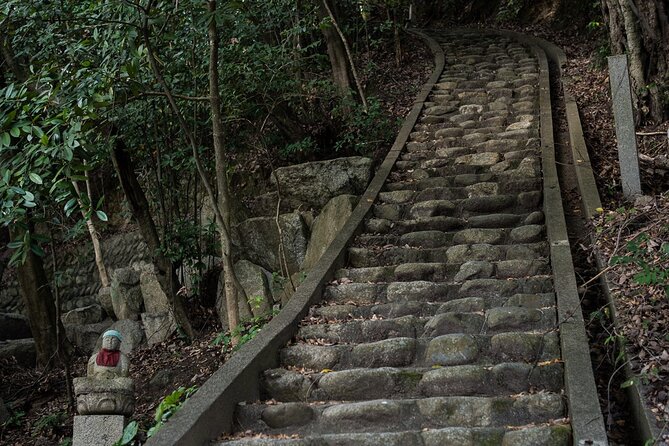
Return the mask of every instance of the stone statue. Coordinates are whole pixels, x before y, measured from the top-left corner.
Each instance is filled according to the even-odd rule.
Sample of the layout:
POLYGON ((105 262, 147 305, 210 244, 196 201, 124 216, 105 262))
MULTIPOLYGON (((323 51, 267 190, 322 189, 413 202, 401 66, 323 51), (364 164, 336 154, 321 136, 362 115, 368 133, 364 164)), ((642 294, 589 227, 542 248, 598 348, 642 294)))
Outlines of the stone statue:
POLYGON ((99 352, 92 355, 88 362, 87 369, 87 377, 74 379, 74 387, 77 398, 77 409, 80 415, 119 415, 130 416, 134 410, 134 381, 128 377, 129 363, 127 356, 119 350, 123 338, 117 330, 108 330, 103 334, 102 347, 99 352))
POLYGON ((127 356, 119 350, 123 338, 117 330, 108 330, 103 334, 102 347, 98 353, 92 355, 88 361, 87 372, 87 376, 105 379, 119 377, 128 377, 129 363, 127 356))

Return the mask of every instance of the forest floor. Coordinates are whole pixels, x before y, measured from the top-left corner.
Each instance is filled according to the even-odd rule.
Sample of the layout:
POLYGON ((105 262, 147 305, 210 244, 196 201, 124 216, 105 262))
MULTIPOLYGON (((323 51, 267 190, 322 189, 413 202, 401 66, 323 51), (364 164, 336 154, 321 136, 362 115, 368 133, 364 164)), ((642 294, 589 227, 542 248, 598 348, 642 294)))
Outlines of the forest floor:
MULTIPOLYGON (((569 30, 557 32, 548 28, 531 27, 515 30, 545 38, 564 48, 568 58, 567 73, 573 80, 570 89, 579 106, 583 127, 604 209, 592 233, 597 242, 593 247, 585 236, 579 248, 590 263, 584 267, 579 282, 585 293, 596 284, 589 282, 596 273, 592 254, 596 247, 607 259, 622 258, 609 271, 617 281, 616 300, 620 331, 614 331, 600 298, 592 298, 586 314, 602 407, 608 425, 611 444, 627 444, 630 429, 624 392, 617 341, 625 341, 634 371, 649 388, 648 402, 659 421, 666 424, 669 419, 669 338, 666 334, 669 317, 667 290, 669 283, 669 252, 667 248, 669 217, 669 171, 648 161, 642 163, 642 186, 649 199, 638 202, 636 207, 622 199, 603 38, 600 34, 569 30)), ((194 303, 190 305, 200 336, 193 343, 187 344, 176 338, 152 347, 142 347, 131 355, 131 374, 137 381, 137 407, 134 417, 144 430, 152 425, 155 409, 164 397, 178 388, 201 385, 232 352, 214 342, 220 330, 215 313, 194 303)), ((72 431, 72 411, 68 410, 64 373, 58 370, 46 373, 19 367, 14 364, 0 364, 0 396, 13 407, 13 419, 0 429, 0 445, 66 445, 72 431)), ((392 50, 369 55, 379 67, 367 75, 366 83, 376 86, 376 94, 393 119, 402 119, 411 107, 415 94, 430 73, 432 57, 422 43, 412 38, 405 46, 406 57, 401 68, 396 67, 392 50)), ((638 136, 639 153, 661 164, 669 152, 666 134, 638 136)), ((636 128, 639 133, 667 132, 668 122, 636 128)), ((74 376, 84 375, 86 357, 74 358, 71 368, 74 376)))

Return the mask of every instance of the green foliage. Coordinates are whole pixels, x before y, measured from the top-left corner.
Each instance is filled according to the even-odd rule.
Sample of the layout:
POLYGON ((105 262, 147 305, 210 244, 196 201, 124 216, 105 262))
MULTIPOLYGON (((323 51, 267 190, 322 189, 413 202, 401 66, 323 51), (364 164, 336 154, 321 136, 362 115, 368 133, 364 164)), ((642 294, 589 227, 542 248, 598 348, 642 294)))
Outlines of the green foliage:
POLYGON ((293 158, 299 155, 308 155, 313 153, 317 150, 317 146, 315 141, 311 136, 307 136, 307 137, 301 140, 294 143, 291 143, 280 149, 279 154, 282 158, 293 158))
POLYGON ((262 327, 278 313, 278 310, 273 310, 269 313, 262 316, 256 316, 247 321, 243 322, 230 331, 220 333, 212 342, 212 345, 220 345, 225 349, 229 349, 231 345, 233 338, 238 337, 240 341, 232 348, 232 352, 237 351, 244 344, 252 339, 261 331, 262 327))
POLYGON ((197 391, 197 387, 195 386, 188 388, 180 387, 162 400, 157 409, 154 417, 155 423, 147 432, 147 437, 153 436, 171 416, 175 414, 182 406, 185 401, 193 394, 197 391))
POLYGON ((73 441, 71 437, 65 437, 59 444, 59 446, 72 446, 73 442, 73 441))
POLYGON ((36 422, 32 428, 32 435, 35 436, 45 433, 50 433, 56 428, 61 427, 67 418, 67 414, 64 412, 57 412, 43 416, 36 422))
POLYGON ((136 437, 138 432, 138 425, 137 421, 132 421, 125 427, 121 438, 116 441, 112 446, 127 446, 131 444, 136 437))
POLYGON ((395 135, 395 129, 386 115, 380 102, 375 98, 368 98, 369 107, 366 113, 362 106, 354 101, 351 97, 346 97, 333 109, 333 116, 343 121, 339 138, 335 144, 335 151, 349 150, 362 155, 371 155, 378 149, 389 142, 395 135))
POLYGON ((5 427, 20 427, 26 415, 25 411, 14 411, 9 409, 10 417, 0 426, 5 427))
POLYGON ((669 242, 663 242, 659 243, 652 240, 646 233, 642 233, 626 244, 628 254, 621 256, 616 256, 612 258, 612 264, 634 264, 641 270, 634 275, 633 279, 637 284, 645 286, 658 286, 664 288, 665 294, 669 293, 669 269, 667 266, 669 263, 669 242))
POLYGON ((496 19, 500 22, 510 22, 518 20, 520 16, 520 13, 527 3, 527 0, 503 0, 500 4, 497 13, 496 19))

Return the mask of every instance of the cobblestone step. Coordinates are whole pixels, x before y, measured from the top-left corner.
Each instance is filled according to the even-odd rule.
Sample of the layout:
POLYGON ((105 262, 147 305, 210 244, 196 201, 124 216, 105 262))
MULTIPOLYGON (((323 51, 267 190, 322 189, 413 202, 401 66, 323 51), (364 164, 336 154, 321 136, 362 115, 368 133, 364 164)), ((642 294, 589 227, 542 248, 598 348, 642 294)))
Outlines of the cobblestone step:
POLYGON ((239 406, 236 416, 238 423, 242 429, 260 433, 267 432, 298 435, 309 434, 399 432, 410 430, 433 429, 451 427, 484 428, 518 426, 561 419, 564 412, 564 402, 560 395, 548 392, 533 394, 521 394, 510 397, 433 397, 417 399, 375 399, 366 401, 313 404, 296 402, 288 405, 247 404, 239 406))
POLYGON ((546 365, 540 365, 524 363, 500 363, 493 365, 483 365, 475 364, 423 369, 419 368, 375 367, 374 357, 370 357, 367 365, 363 368, 354 368, 324 373, 316 373, 298 376, 295 372, 283 369, 272 369, 265 372, 263 385, 271 398, 278 398, 282 401, 364 400, 386 398, 413 398, 457 395, 462 396, 503 396, 525 392, 548 391, 559 392, 563 385, 561 364, 548 361, 546 365), (295 392, 298 385, 300 390, 295 392))
POLYGON ((339 434, 309 435, 302 438, 245 438, 225 443, 231 446, 470 446, 491 445, 514 446, 555 446, 568 444, 571 433, 569 425, 561 423, 551 426, 526 427, 513 430, 506 430, 502 428, 463 428, 459 427, 439 429, 424 429, 420 431, 386 432, 378 432, 373 435, 350 433, 339 434))
POLYGON ((540 362, 553 360, 559 357, 558 338, 555 331, 547 331, 542 333, 508 332, 491 335, 449 335, 439 338, 424 338, 405 337, 385 338, 377 342, 368 341, 357 344, 341 345, 315 345, 301 342, 283 349, 280 358, 284 366, 300 370, 320 371, 325 369, 338 370, 366 366, 372 367, 443 366, 448 354, 456 361, 465 361, 469 364, 491 365, 500 362, 540 362))
POLYGON ((394 318, 407 315, 422 316, 432 316, 439 313, 452 312, 483 312, 490 308, 510 306, 515 307, 522 307, 534 309, 549 308, 555 305, 554 293, 532 294, 515 294, 510 297, 498 296, 484 298, 479 296, 454 299, 446 302, 430 301, 416 301, 404 299, 387 303, 363 303, 350 301, 346 303, 340 304, 325 301, 321 306, 313 307, 311 312, 314 317, 321 318, 330 323, 352 319, 369 319, 374 316, 384 318, 394 318))

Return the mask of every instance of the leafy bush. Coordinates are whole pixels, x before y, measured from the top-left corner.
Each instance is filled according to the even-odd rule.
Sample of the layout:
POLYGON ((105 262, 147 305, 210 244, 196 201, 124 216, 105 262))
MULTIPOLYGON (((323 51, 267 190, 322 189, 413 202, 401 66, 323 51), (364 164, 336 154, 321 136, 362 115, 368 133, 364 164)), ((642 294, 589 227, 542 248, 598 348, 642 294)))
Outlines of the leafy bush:
POLYGON ((333 111, 333 116, 343 122, 339 134, 339 138, 335 143, 334 147, 336 151, 350 150, 361 155, 370 155, 393 139, 395 135, 395 129, 391 122, 386 115, 380 102, 375 98, 368 98, 368 109, 365 113, 364 108, 350 97, 345 97, 333 111))

